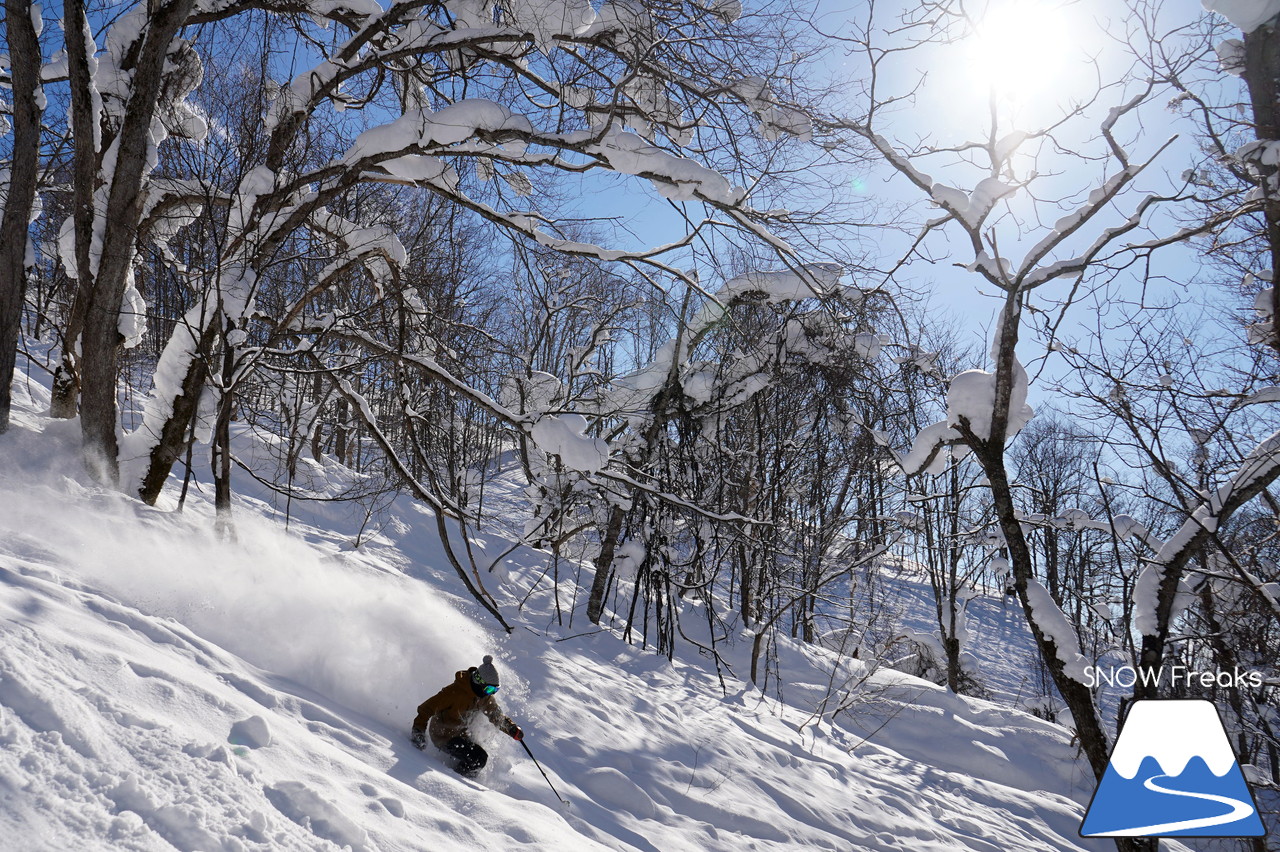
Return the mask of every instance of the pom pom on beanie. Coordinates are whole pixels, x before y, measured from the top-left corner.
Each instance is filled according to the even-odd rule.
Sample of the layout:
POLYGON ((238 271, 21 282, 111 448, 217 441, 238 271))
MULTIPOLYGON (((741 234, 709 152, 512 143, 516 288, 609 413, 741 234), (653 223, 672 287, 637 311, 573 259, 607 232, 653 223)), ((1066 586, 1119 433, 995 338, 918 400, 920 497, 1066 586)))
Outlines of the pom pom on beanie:
POLYGON ((500 681, 499 674, 493 663, 493 657, 490 655, 485 655, 482 664, 478 667, 476 673, 479 680, 485 684, 495 686, 500 686, 500 681))

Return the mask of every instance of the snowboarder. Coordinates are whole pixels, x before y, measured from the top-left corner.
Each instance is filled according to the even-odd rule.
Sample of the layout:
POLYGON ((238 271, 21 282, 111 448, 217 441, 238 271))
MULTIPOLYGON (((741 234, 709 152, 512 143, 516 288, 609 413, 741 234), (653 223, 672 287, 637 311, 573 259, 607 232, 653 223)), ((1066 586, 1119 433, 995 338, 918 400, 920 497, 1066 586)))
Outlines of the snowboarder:
POLYGON ((411 740, 420 749, 425 749, 428 734, 434 745, 452 758, 455 770, 466 777, 474 777, 487 763, 488 753, 469 736, 469 724, 477 713, 483 713, 494 726, 518 741, 523 740, 523 732, 510 718, 504 715, 494 695, 499 688, 500 678, 490 655, 485 655, 480 666, 456 672, 454 681, 419 706, 412 728, 411 740))

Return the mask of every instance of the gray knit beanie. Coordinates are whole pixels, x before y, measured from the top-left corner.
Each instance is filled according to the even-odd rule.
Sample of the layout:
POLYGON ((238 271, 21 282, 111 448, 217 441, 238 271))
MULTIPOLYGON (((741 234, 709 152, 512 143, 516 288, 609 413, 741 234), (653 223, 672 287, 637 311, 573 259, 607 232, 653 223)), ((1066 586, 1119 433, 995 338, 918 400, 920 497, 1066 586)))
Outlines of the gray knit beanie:
POLYGON ((484 684, 491 685, 496 687, 500 685, 500 680, 498 672, 493 664, 493 658, 489 655, 485 655, 482 664, 477 668, 476 677, 484 684))

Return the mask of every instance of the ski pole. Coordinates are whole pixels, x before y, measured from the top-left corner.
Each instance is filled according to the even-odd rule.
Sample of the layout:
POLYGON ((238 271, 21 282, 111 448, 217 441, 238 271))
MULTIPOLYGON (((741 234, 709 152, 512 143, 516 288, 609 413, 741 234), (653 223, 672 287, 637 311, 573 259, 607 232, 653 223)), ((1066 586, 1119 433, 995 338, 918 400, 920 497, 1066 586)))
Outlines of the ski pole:
POLYGON ((533 761, 555 795, 566 807, 571 804, 561 797, 556 790, 540 764, 534 756, 525 741, 522 739, 519 741, 524 748, 526 752, 533 761))

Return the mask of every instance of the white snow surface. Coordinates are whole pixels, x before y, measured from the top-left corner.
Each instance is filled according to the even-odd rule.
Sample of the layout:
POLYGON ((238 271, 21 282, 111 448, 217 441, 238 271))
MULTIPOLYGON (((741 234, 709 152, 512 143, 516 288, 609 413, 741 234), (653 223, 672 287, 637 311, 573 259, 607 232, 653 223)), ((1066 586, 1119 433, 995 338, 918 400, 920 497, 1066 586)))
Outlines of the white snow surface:
POLYGON ((1180 775, 1193 757, 1200 756, 1213 774, 1220 777, 1226 774, 1235 763, 1234 755, 1213 703, 1202 700, 1167 700, 1158 702, 1138 702, 1132 707, 1111 758, 1111 764, 1125 779, 1134 779, 1144 758, 1155 758, 1163 773, 1172 776, 1180 775))
MULTIPOLYGON (((214 539, 208 484, 197 482, 182 513, 175 512, 174 487, 154 509, 90 483, 75 457, 78 423, 45 419, 48 391, 23 377, 15 382, 15 424, 0 442, 0 833, 8 847, 26 850, 662 850, 1104 850, 1111 845, 1076 835, 1094 784, 1065 729, 1016 710, 952 694, 933 684, 885 668, 865 680, 836 715, 815 713, 830 683, 863 682, 864 663, 779 638, 778 667, 788 680, 766 696, 726 672, 723 690, 711 663, 686 644, 672 661, 621 641, 618 629, 590 632, 580 613, 558 626, 544 552, 517 549, 484 579, 517 629, 507 637, 465 595, 443 557, 429 512, 400 497, 379 529, 366 529, 361 506, 293 501, 288 532, 281 521, 284 504, 240 481, 234 543, 214 539), (503 669, 502 706, 525 729, 527 742, 570 807, 562 807, 519 746, 491 730, 479 733, 492 758, 477 782, 458 778, 433 752, 420 753, 406 740, 415 705, 488 652, 503 669)), ((303 460, 298 487, 333 490, 356 476, 330 461, 303 460)), ((510 546, 496 528, 470 532, 477 553, 495 558, 510 546)), ((719 647, 735 674, 746 674, 749 633, 719 647)), ((705 639, 706 611, 682 601, 678 615, 687 634, 705 639)), ((240 431, 237 457, 265 465, 265 445, 240 431)), ((572 588, 557 590, 566 607, 572 588)))

